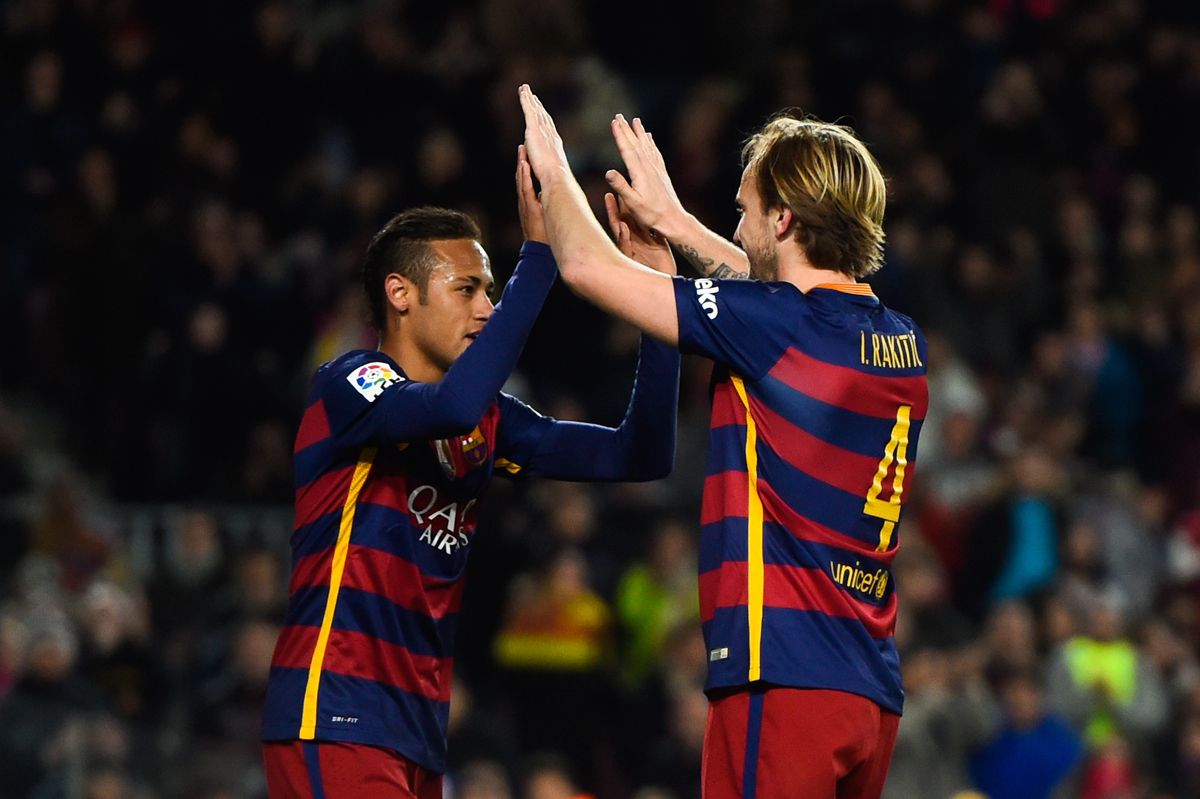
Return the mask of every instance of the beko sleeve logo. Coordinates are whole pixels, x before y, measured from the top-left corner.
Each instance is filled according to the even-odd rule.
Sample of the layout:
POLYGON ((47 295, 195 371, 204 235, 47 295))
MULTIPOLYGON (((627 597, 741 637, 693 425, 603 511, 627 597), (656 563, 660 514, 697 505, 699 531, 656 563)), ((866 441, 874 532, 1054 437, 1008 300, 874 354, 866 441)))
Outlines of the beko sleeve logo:
POLYGON ((717 318, 719 311, 717 300, 717 295, 720 289, 711 279, 703 278, 694 280, 696 293, 700 304, 705 310, 709 319, 713 319, 717 318))

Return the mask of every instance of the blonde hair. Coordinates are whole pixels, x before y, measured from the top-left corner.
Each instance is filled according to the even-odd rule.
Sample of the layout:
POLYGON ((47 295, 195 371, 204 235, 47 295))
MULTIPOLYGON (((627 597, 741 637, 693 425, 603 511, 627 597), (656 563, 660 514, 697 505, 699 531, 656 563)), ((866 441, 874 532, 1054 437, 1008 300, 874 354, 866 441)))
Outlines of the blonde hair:
POLYGON ((803 247, 810 262, 819 268, 834 270, 859 278, 875 273, 882 265, 885 233, 882 226, 886 202, 886 184, 878 163, 849 127, 784 115, 775 117, 745 143, 742 153, 744 165, 749 168, 766 209, 789 207, 796 220, 794 238, 803 247))

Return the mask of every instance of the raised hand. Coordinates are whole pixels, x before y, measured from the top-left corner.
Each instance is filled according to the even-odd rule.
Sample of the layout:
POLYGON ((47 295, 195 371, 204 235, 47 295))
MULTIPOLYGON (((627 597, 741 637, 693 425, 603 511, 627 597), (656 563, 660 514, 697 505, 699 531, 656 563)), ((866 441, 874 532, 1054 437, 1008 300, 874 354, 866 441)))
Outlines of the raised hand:
POLYGON ((528 241, 548 242, 543 209, 533 186, 532 173, 524 145, 519 145, 516 175, 516 185, 519 215, 524 239, 528 241))
POLYGON ((677 274, 676 264, 669 244, 661 237, 643 227, 628 211, 623 201, 610 192, 605 194, 605 205, 609 226, 621 252, 630 258, 657 271, 670 275, 677 274))
POLYGON ((554 122, 540 101, 527 84, 522 84, 519 88, 519 97, 526 124, 525 139, 525 149, 529 165, 543 186, 562 177, 567 177, 571 175, 562 140, 558 133, 554 122))
POLYGON ((682 226, 686 217, 686 212, 675 191, 666 169, 664 160, 651 135, 644 127, 640 119, 634 118, 632 126, 619 113, 611 123, 613 136, 629 174, 629 181, 618 170, 608 170, 606 177, 613 191, 621 198, 629 212, 643 227, 670 238, 682 226))

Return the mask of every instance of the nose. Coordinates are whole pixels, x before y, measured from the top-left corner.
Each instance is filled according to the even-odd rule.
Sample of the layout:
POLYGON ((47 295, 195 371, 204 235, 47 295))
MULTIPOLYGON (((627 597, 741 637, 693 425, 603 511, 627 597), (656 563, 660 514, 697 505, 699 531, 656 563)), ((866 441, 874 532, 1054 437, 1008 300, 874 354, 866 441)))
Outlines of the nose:
POLYGON ((743 223, 740 219, 737 225, 733 234, 733 242, 739 246, 741 246, 740 232, 743 223))
POLYGON ((480 320, 485 321, 490 317, 494 311, 494 305, 490 297, 485 293, 481 291, 478 295, 479 300, 476 304, 475 313, 475 317, 480 320))

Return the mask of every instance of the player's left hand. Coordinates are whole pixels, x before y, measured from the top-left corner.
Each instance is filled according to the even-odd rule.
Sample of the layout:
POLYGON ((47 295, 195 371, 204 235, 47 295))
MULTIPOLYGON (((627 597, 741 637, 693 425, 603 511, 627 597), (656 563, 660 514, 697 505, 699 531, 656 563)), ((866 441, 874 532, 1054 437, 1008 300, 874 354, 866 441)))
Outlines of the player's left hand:
POLYGON ((519 217, 525 241, 548 242, 543 209, 533 185, 532 172, 527 158, 525 146, 519 144, 516 175, 516 185, 519 217))
POLYGON ((528 85, 523 83, 519 88, 519 97, 526 124, 525 139, 525 148, 528 160, 533 172, 544 187, 557 180, 573 178, 565 153, 562 140, 558 133, 554 121, 528 85))
POLYGON ((621 252, 628 257, 657 271, 670 275, 678 274, 674 257, 669 244, 659 235, 643 227, 629 211, 624 202, 610 192, 605 194, 605 205, 609 226, 621 252))

